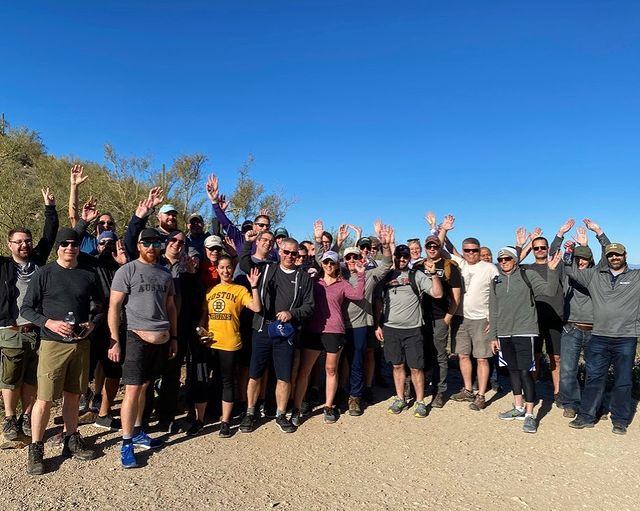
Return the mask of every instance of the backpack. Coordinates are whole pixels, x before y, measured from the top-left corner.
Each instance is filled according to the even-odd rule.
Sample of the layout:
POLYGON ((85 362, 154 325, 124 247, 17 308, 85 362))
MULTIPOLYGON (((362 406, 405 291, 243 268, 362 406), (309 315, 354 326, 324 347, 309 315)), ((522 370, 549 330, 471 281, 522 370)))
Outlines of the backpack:
MULTIPOLYGON (((416 273, 421 270, 416 268, 412 268, 408 270, 409 274, 409 280, 411 288, 414 293, 420 300, 421 294, 416 281, 416 273)), ((383 281, 382 281, 384 293, 388 292, 388 283, 391 279, 392 270, 387 273, 383 281)))
MULTIPOLYGON (((531 283, 528 277, 527 277, 525 268, 519 266, 520 275, 525 283, 529 289, 530 298, 531 306, 535 308, 535 294, 531 283)), ((493 278, 493 291, 496 295, 496 289, 498 281, 500 275, 493 278)))

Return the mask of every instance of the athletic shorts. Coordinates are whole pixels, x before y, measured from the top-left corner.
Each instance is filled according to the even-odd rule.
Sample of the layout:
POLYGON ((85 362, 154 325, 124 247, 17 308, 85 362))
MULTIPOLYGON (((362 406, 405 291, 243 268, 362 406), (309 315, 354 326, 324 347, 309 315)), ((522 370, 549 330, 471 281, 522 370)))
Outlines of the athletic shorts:
POLYGON ((86 339, 76 342, 65 342, 43 339, 40 345, 39 360, 37 370, 37 399, 44 401, 53 401, 62 397, 63 391, 76 394, 82 394, 87 390, 90 358, 90 341, 86 339))
POLYGON ((254 331, 252 342, 252 351, 249 369, 249 374, 250 378, 255 379, 261 378, 270 361, 273 361, 274 372, 277 379, 289 383, 291 380, 292 367, 295 348, 295 334, 293 339, 281 337, 272 338, 268 336, 266 325, 264 331, 254 331))
POLYGON ((549 355, 560 355, 561 351, 561 341, 563 326, 563 322, 550 308, 546 303, 544 307, 538 306, 538 316, 539 336, 537 336, 535 343, 535 353, 542 353, 544 345, 545 352, 549 355))
POLYGON ((412 369, 424 369, 424 348, 422 332, 422 328, 400 329, 385 326, 383 327, 384 345, 384 353, 385 359, 393 365, 400 365, 405 363, 412 369))
POLYGON ((126 340, 126 354, 122 367, 122 375, 121 382, 126 385, 142 385, 148 382, 153 381, 160 377, 165 363, 168 357, 170 341, 162 344, 152 344, 144 341, 134 331, 128 330, 126 340))
POLYGON ((500 336, 498 339, 500 343, 500 350, 509 370, 525 371, 529 371, 533 369, 534 357, 534 350, 535 336, 510 336, 506 337, 500 336))
MULTIPOLYGON (((105 377, 115 379, 119 379, 122 374, 122 362, 114 362, 108 358, 108 352, 111 342, 111 337, 108 327, 98 327, 96 332, 92 335, 91 342, 91 366, 90 379, 93 379, 95 368, 99 362, 103 369, 105 377)), ((126 355, 126 342, 121 344, 121 361, 125 359, 126 355)), ((126 329, 122 329, 120 333, 120 339, 126 338, 126 329)))
POLYGON ((9 329, 0 329, 0 339, 3 345, 0 348, 0 389, 5 389, 12 390, 24 383, 34 386, 37 385, 37 375, 38 355, 37 350, 38 334, 34 332, 26 333, 17 332, 9 329))
POLYGON ((303 332, 301 336, 302 338, 302 348, 318 351, 325 351, 328 353, 338 353, 344 346, 346 338, 344 334, 336 333, 325 333, 303 332))
POLYGON ((485 359, 492 358, 493 354, 486 330, 488 323, 486 319, 477 320, 465 318, 461 316, 454 316, 451 327, 452 336, 455 340, 456 354, 470 355, 478 359, 485 359))

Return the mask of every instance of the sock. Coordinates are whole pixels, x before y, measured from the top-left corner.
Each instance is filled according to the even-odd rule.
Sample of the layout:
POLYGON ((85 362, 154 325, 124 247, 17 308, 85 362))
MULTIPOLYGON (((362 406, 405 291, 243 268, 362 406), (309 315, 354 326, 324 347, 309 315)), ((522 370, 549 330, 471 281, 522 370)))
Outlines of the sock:
POLYGON ((255 407, 247 407, 247 415, 255 415, 255 407))
POLYGON ((526 413, 525 415, 525 419, 527 417, 534 417, 532 413, 526 413))
POLYGON ((276 417, 286 416, 284 415, 286 415, 286 411, 278 410, 276 412, 276 417))
POLYGON ((524 411, 525 409, 524 407, 520 406, 515 406, 515 409, 519 411, 520 412, 524 411))

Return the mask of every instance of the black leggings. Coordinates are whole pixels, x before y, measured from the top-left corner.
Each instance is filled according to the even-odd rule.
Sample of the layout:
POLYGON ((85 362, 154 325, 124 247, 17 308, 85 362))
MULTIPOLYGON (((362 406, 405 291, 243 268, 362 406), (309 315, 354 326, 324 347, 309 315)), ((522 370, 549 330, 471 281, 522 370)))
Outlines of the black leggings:
POLYGON ((235 369, 236 351, 227 351, 216 349, 212 349, 212 361, 211 368, 215 374, 219 374, 222 382, 222 400, 226 402, 234 402, 234 381, 235 369))
POLYGON ((522 395, 524 390, 524 400, 528 403, 534 403, 536 396, 535 389, 535 385, 531 371, 534 358, 533 355, 535 337, 527 336, 512 336, 510 337, 499 337, 501 351, 508 368, 513 392, 514 396, 522 395))
POLYGON ((229 402, 234 402, 234 383, 236 359, 239 351, 227 351, 205 347, 198 342, 194 342, 191 347, 191 353, 188 376, 191 401, 195 403, 207 402, 210 398, 211 385, 211 372, 214 378, 220 378, 222 386, 222 401, 229 402))

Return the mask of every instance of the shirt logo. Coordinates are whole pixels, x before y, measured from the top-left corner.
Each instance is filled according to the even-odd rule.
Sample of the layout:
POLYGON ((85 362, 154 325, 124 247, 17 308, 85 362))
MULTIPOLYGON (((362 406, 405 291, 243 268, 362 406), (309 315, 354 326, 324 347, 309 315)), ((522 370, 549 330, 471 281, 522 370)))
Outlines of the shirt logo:
POLYGON ((219 299, 215 299, 212 305, 213 312, 214 311, 218 313, 223 311, 225 307, 225 303, 224 300, 219 299))

